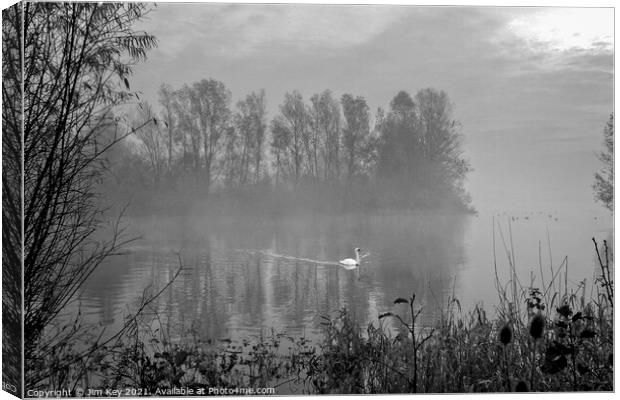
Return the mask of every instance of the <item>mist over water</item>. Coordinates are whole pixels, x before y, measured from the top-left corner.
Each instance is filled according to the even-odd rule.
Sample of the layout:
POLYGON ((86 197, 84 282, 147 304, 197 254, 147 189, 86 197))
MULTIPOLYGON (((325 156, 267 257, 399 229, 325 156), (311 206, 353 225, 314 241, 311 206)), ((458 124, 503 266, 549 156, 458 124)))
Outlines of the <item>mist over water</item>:
POLYGON ((263 216, 210 218, 197 216, 173 217, 144 217, 128 219, 131 232, 143 237, 128 248, 127 254, 111 258, 95 272, 79 296, 83 313, 91 320, 115 327, 120 325, 145 288, 151 286, 153 290, 166 284, 178 268, 177 250, 181 255, 184 268, 177 280, 152 306, 161 319, 171 322, 173 338, 191 333, 202 338, 242 338, 267 333, 272 329, 298 335, 317 336, 322 316, 331 316, 345 306, 358 321, 378 324, 378 313, 395 310, 392 300, 415 293, 424 308, 423 323, 430 323, 446 305, 453 293, 465 311, 482 302, 490 313, 497 301, 493 263, 493 224, 494 220, 498 273, 501 283, 508 281, 508 263, 501 234, 509 247, 511 231, 519 280, 528 287, 533 273, 536 287, 540 287, 539 259, 542 264, 545 283, 550 280, 548 231, 554 271, 568 257, 569 289, 587 278, 587 288, 592 286, 595 265, 591 237, 611 241, 611 227, 605 212, 575 213, 538 211, 511 213, 481 212, 477 215, 402 213, 326 215, 273 218, 263 216), (354 247, 361 247, 364 256, 360 267, 350 271, 336 264, 339 259, 354 257, 354 247))

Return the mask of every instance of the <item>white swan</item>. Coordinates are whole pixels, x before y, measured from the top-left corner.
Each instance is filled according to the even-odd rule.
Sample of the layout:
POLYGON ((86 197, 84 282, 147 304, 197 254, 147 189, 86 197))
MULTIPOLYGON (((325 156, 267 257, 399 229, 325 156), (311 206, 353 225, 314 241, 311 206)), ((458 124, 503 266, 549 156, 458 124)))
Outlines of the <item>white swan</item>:
POLYGON ((340 260, 339 263, 345 266, 359 266, 361 261, 360 260, 360 253, 361 249, 359 248, 355 248, 356 259, 346 258, 348 259, 340 260))

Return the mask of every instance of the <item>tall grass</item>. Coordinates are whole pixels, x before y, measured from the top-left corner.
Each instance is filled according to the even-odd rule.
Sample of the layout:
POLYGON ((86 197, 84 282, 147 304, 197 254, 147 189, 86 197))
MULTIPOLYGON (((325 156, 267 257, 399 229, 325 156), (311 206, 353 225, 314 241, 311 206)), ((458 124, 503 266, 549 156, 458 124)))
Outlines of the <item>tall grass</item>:
MULTIPOLYGON (((411 312, 381 314, 385 317, 395 317, 401 325, 406 327, 405 333, 392 337, 387 330, 369 325, 365 335, 350 320, 345 312, 327 326, 323 350, 311 358, 313 369, 309 370, 311 386, 310 391, 321 393, 443 393, 527 391, 613 391, 613 317, 609 294, 614 293, 611 282, 608 289, 591 299, 586 299, 584 290, 547 293, 532 287, 524 287, 520 293, 502 293, 498 316, 491 320, 480 306, 464 314, 457 307, 457 299, 452 299, 440 320, 432 327, 418 327, 415 323, 417 315, 413 313, 413 296, 408 300, 396 299, 395 304, 408 303, 411 312), (513 304, 512 299, 524 300, 513 304)), ((510 281, 507 287, 516 288, 510 281)))
POLYGON ((477 305, 471 312, 462 313, 458 301, 451 298, 439 321, 432 327, 417 326, 416 321, 421 309, 414 313, 415 295, 408 299, 395 299, 395 308, 404 303, 409 304, 409 309, 398 313, 388 311, 380 316, 395 318, 405 329, 404 333, 392 338, 386 329, 369 326, 365 335, 351 327, 346 314, 328 326, 326 332, 327 344, 312 362, 320 366, 312 371, 313 381, 322 383, 313 387, 317 392, 346 393, 424 392, 429 393, 532 391, 613 391, 613 284, 610 271, 610 251, 605 242, 601 251, 594 240, 601 275, 596 281, 596 292, 587 298, 584 281, 571 290, 568 285, 567 257, 555 268, 550 264, 550 279, 545 281, 541 264, 541 287, 536 287, 534 277, 527 286, 519 280, 509 224, 508 241, 498 223, 499 236, 508 261, 509 280, 500 284, 496 258, 494 259, 497 292, 499 297, 495 318, 489 319, 483 309, 477 305), (343 373, 342 366, 348 366, 347 373, 343 373))
MULTIPOLYGON (((495 258, 496 285, 499 299, 493 318, 480 305, 464 312, 454 295, 446 303, 438 319, 429 327, 419 322, 424 310, 414 294, 409 297, 395 299, 392 308, 381 313, 378 321, 362 328, 345 309, 323 320, 323 335, 317 343, 272 332, 256 339, 239 342, 204 340, 191 335, 172 344, 159 317, 134 323, 126 335, 91 357, 87 374, 73 379, 71 387, 142 388, 155 395, 157 390, 176 387, 194 388, 223 387, 274 387, 281 392, 314 393, 443 393, 533 391, 613 391, 613 283, 610 271, 610 251, 605 242, 601 248, 594 240, 600 274, 588 297, 584 281, 571 289, 568 285, 566 257, 557 267, 550 263, 546 277, 540 264, 540 283, 536 285, 533 276, 527 286, 518 279, 509 225, 508 240, 498 223, 498 235, 508 261, 509 280, 501 284, 495 258)), ((69 384, 70 376, 63 376, 63 385, 69 384)), ((51 387, 49 380, 43 387, 51 387)))

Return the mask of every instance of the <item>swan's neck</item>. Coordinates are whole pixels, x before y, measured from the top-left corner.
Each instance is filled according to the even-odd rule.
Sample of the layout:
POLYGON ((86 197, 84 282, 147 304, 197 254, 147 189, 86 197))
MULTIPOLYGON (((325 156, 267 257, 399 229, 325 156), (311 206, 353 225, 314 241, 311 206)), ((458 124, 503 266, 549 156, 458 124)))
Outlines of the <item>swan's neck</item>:
POLYGON ((360 261, 360 256, 359 252, 356 251, 356 258, 357 264, 360 264, 361 260, 360 261))

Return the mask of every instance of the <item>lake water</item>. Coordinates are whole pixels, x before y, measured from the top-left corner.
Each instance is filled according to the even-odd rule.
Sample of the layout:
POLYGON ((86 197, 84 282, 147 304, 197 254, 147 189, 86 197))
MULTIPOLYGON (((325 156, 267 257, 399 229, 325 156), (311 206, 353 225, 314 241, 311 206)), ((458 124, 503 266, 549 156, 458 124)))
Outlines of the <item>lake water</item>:
POLYGON ((551 260, 556 271, 564 257, 568 257, 569 287, 586 278, 590 287, 595 273, 595 260, 591 238, 611 240, 611 216, 603 211, 564 214, 560 212, 532 211, 515 213, 504 212, 484 213, 473 216, 406 214, 391 215, 286 218, 278 220, 256 218, 207 220, 199 217, 173 218, 152 217, 127 220, 130 234, 141 234, 142 238, 128 246, 127 254, 109 259, 93 274, 79 295, 82 312, 91 321, 119 327, 125 314, 131 311, 145 288, 159 289, 169 281, 179 266, 176 252, 180 252, 184 268, 172 286, 151 305, 160 318, 167 319, 180 336, 191 333, 205 339, 251 337, 274 328, 292 334, 316 335, 320 328, 321 316, 333 315, 345 306, 360 322, 376 322, 379 313, 396 310, 392 300, 416 293, 416 298, 424 308, 423 318, 428 322, 435 318, 449 295, 454 293, 465 309, 481 302, 491 313, 497 299, 493 261, 493 220, 500 281, 508 278, 508 263, 501 236, 508 242, 512 239, 517 269, 522 282, 530 282, 531 270, 539 280, 539 261, 543 266, 544 278, 549 281, 551 260), (359 269, 347 270, 335 264, 337 260, 354 256, 354 247, 360 247, 365 256, 359 269))

